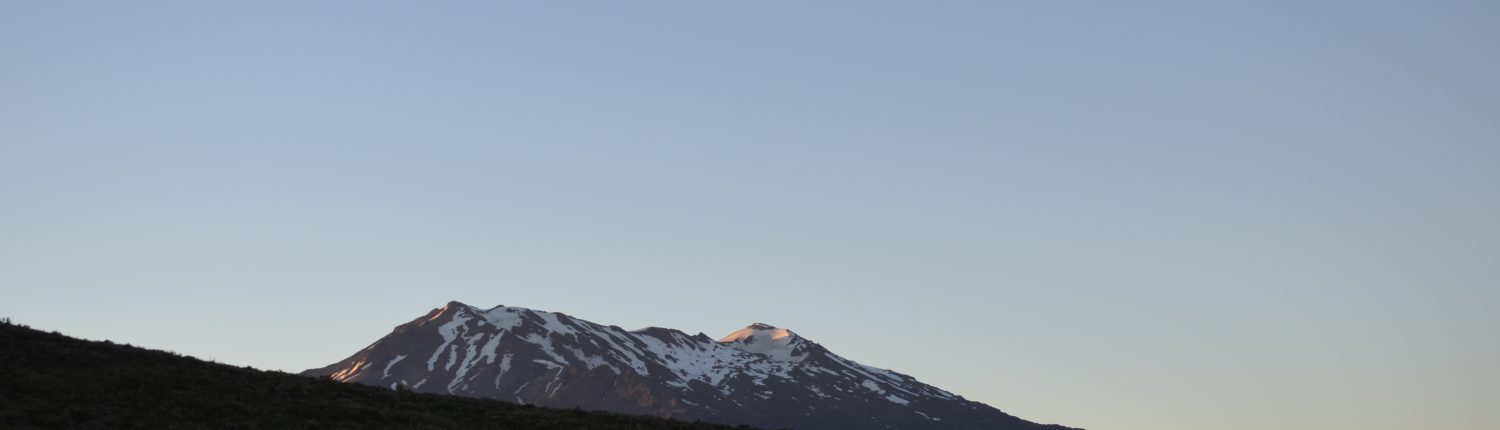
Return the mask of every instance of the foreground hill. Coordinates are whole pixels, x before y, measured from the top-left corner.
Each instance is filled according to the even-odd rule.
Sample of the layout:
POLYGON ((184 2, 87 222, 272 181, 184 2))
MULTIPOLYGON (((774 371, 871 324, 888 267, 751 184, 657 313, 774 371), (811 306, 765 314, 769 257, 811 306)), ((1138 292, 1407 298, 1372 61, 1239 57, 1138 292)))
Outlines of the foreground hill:
POLYGON ((87 341, 4 322, 0 324, 0 428, 155 429, 183 428, 246 429, 296 428, 341 429, 726 429, 730 427, 648 417, 525 406, 505 402, 400 391, 224 365, 175 354, 107 342, 87 341))
POLYGON ((1066 427, 1029 422, 982 403, 966 399, 897 372, 864 365, 838 355, 788 329, 756 323, 718 339, 660 327, 629 331, 552 312, 502 306, 485 309, 452 302, 396 327, 393 332, 343 360, 304 374, 388 388, 496 399, 552 407, 579 408, 739 425, 806 430, 880 429, 922 430, 953 429, 1017 430, 1060 430, 1066 427))

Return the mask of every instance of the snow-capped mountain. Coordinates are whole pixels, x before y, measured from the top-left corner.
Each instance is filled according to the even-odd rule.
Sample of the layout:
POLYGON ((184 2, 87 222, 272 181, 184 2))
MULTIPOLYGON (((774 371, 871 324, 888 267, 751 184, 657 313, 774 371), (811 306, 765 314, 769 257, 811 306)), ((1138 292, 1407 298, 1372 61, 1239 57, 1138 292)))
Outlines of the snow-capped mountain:
POLYGON ((346 359, 303 374, 393 388, 403 386, 414 391, 481 397, 552 407, 573 407, 768 428, 815 429, 1062 429, 1066 427, 1035 424, 922 383, 909 376, 848 361, 790 330, 756 323, 718 339, 657 327, 632 331, 573 318, 565 314, 502 306, 486 310, 452 302, 395 328, 393 332, 346 359))

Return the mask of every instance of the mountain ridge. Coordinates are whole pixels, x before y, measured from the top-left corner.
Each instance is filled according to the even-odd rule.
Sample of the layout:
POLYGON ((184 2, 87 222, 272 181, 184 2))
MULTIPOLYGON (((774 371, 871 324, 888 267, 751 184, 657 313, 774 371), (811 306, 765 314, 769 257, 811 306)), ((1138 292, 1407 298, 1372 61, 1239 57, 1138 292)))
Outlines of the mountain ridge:
POLYGON ((540 429, 575 430, 580 428, 629 430, 654 429, 729 430, 733 427, 643 416, 526 406, 503 401, 400 391, 230 365, 109 341, 92 341, 46 332, 0 318, 0 429, 302 429, 540 429))
POLYGON ((757 427, 808 429, 872 428, 911 429, 1063 429, 1067 427, 1029 422, 890 370, 866 366, 840 356, 790 330, 765 323, 753 323, 718 340, 670 328, 652 327, 629 331, 613 325, 602 325, 557 312, 502 306, 484 309, 453 301, 393 329, 391 333, 345 359, 302 373, 341 381, 426 392, 488 398, 553 407, 569 407, 757 427))

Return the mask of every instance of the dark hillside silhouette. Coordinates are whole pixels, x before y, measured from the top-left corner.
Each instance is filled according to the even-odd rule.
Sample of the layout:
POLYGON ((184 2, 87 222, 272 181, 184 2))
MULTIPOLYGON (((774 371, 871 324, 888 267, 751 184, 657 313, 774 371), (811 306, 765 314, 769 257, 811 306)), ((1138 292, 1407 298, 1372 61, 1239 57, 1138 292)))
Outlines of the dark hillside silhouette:
POLYGON ((400 391, 209 362, 177 354, 102 341, 89 341, 37 330, 5 320, 0 325, 0 429, 54 428, 161 429, 175 428, 258 429, 276 428, 427 429, 728 429, 735 427, 618 414, 526 406, 498 401, 400 391))

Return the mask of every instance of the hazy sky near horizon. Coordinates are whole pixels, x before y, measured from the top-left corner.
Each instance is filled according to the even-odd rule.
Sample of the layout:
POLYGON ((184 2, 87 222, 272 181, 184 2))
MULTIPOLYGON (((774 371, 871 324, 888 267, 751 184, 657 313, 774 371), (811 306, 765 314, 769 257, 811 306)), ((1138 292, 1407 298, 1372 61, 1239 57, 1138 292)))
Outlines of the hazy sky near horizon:
POLYGON ((1500 84, 1500 1, 1081 2, 1077 1, 877 2, 63 2, 0 0, 0 315, 44 329, 165 349, 240 365, 294 371, 331 364, 447 300, 549 309, 628 328, 662 326, 720 336, 757 321, 784 326, 865 364, 894 369, 1027 419, 1093 429, 1500 429, 1500 84))

